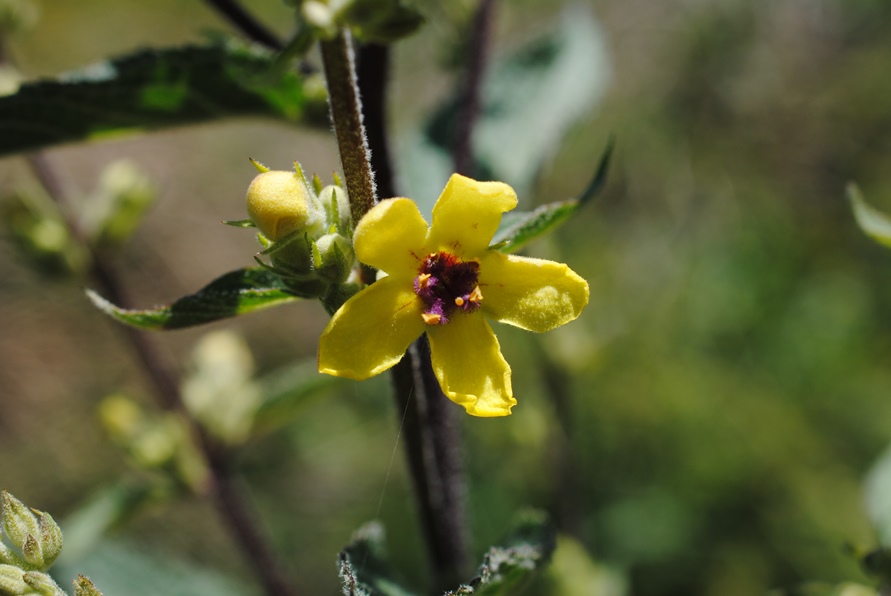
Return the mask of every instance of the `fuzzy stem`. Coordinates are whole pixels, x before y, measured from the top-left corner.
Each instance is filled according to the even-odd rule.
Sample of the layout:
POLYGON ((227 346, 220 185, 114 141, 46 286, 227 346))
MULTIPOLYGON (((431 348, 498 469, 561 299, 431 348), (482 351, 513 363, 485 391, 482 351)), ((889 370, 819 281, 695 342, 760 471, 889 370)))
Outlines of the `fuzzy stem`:
POLYGON ((363 123, 362 107, 357 84, 350 33, 344 29, 332 40, 320 42, 325 76, 328 87, 330 110, 342 164, 344 176, 354 221, 358 221, 376 202, 376 192, 366 135, 363 123))
MULTIPOLYGON (((221 517, 269 596, 296 596, 297 592, 286 577, 269 543, 260 530, 258 517, 230 471, 228 453, 224 447, 197 424, 184 405, 175 373, 165 361, 156 343, 146 333, 125 325, 117 326, 133 347, 138 359, 155 390, 155 395, 163 408, 177 413, 187 422, 208 467, 211 485, 207 488, 221 517)), ((66 185, 43 154, 37 154, 28 159, 33 171, 49 195, 58 203, 66 225, 75 240, 89 250, 91 255, 89 275, 96 281, 105 296, 116 304, 125 308, 131 304, 113 267, 106 257, 92 246, 88 236, 71 215, 66 185)))

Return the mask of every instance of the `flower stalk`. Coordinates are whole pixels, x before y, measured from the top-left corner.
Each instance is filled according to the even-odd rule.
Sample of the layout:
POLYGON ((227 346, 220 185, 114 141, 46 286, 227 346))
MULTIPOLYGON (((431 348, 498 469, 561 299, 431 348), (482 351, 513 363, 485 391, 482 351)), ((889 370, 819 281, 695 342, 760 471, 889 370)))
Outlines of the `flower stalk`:
POLYGON ((333 39, 320 42, 325 75, 328 88, 330 108, 354 222, 359 221, 362 217, 377 201, 374 175, 371 166, 367 139, 363 122, 362 107, 357 85, 351 37, 347 30, 341 30, 333 39))

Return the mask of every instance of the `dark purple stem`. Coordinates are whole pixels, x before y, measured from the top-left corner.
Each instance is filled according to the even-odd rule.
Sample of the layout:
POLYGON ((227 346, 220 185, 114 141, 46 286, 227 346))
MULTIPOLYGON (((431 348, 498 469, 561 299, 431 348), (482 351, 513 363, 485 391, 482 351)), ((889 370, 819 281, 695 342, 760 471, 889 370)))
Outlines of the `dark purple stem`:
MULTIPOLYGON (((456 586, 464 576, 469 561, 466 510, 466 479, 457 409, 443 394, 431 366, 429 348, 426 338, 422 337, 411 346, 402 360, 391 372, 398 414, 405 412, 403 440, 429 559, 434 570, 436 588, 441 591, 456 586)), ((386 92, 389 73, 390 52, 386 46, 370 44, 361 48, 357 59, 358 83, 365 110, 366 131, 377 188, 382 197, 399 196, 394 180, 386 131, 386 92)))
POLYGON ((458 174, 473 175, 474 158, 473 153, 473 132, 479 116, 484 76, 488 57, 488 49, 494 15, 494 0, 481 0, 473 19, 470 40, 467 47, 467 61, 461 96, 458 107, 458 116, 452 154, 454 169, 458 174))
POLYGON ((250 39, 271 49, 277 51, 283 49, 282 43, 276 36, 249 13, 235 0, 205 0, 210 5, 224 17, 237 29, 250 39))

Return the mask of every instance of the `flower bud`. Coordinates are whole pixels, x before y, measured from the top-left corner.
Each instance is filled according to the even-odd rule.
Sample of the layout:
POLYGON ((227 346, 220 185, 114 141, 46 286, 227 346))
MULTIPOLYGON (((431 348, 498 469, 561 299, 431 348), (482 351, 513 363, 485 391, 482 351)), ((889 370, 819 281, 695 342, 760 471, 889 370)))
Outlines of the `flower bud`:
POLYGON ((306 231, 311 237, 324 233, 325 223, 325 214, 314 195, 307 185, 301 172, 269 171, 257 175, 247 190, 247 210, 250 218, 265 237, 274 242, 296 231, 306 231))
POLYGON ((31 571, 24 573, 23 578, 24 582, 30 587, 33 592, 25 592, 26 594, 31 593, 38 594, 42 596, 67 596, 50 576, 45 573, 31 571))
POLYGON ((348 239, 337 233, 332 233, 321 237, 316 243, 317 251, 317 257, 316 270, 319 277, 331 283, 339 284, 345 282, 353 268, 354 258, 352 244, 348 239))
POLYGON ((11 565, 0 564, 0 595, 15 595, 26 594, 31 591, 29 587, 25 582, 23 577, 24 573, 20 568, 11 565))
POLYGON ((23 550, 29 536, 39 535, 39 524, 33 513, 20 501, 7 492, 3 490, 0 494, 0 511, 2 511, 2 528, 6 537, 15 548, 23 550))
POLYGON ((59 555, 62 547, 62 534, 60 528, 49 514, 28 509, 24 504, 4 490, 0 496, 2 508, 3 527, 6 543, 0 543, 0 562, 17 565, 25 569, 42 570, 48 569, 59 555))
POLYGON ((88 578, 82 575, 78 575, 77 579, 73 581, 75 588, 75 596, 103 596, 101 592, 96 587, 94 583, 88 578))

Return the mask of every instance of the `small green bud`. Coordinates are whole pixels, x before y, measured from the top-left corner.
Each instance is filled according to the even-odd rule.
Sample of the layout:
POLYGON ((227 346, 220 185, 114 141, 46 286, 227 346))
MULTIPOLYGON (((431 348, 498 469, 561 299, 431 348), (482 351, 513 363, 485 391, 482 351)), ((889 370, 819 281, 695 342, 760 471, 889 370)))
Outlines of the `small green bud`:
POLYGON ((316 243, 318 256, 317 271, 318 276, 332 283, 338 284, 346 281, 353 268, 354 256, 352 245, 348 239, 337 233, 332 233, 321 237, 316 243))
POLYGON ((336 230, 347 237, 352 235, 352 219, 351 210, 348 197, 346 193, 340 186, 334 185, 329 185, 321 190, 318 198, 327 211, 329 223, 336 226, 336 230))
POLYGON ((23 578, 24 582, 33 590, 33 593, 43 596, 67 596, 48 574, 39 572, 32 571, 24 573, 23 578))
POLYGON ((24 572, 17 567, 10 565, 0 564, 0 595, 5 596, 15 596, 27 594, 32 592, 29 586, 24 582, 24 572))
POLYGON ((35 569, 44 569, 44 560, 40 543, 38 541, 32 534, 29 534, 22 546, 22 553, 26 562, 35 569))
POLYGON ((54 520, 51 515, 45 512, 38 513, 40 530, 40 540, 45 569, 50 567, 55 561, 61 553, 63 541, 62 533, 60 527, 54 520))
POLYGON ((25 545, 29 538, 39 534, 39 524, 33 513, 20 501, 7 492, 3 490, 0 494, 0 511, 2 511, 2 527, 6 536, 13 546, 20 550, 24 550, 25 545))
POLYGON ((247 210, 251 219, 259 230, 270 240, 275 242, 296 231, 304 231, 313 236, 322 233, 325 227, 325 219, 324 212, 315 196, 307 185, 302 172, 268 171, 255 177, 247 191, 247 210))
POLYGON ((77 579, 73 581, 75 589, 75 596, 103 596, 102 592, 98 590, 92 581, 88 578, 82 575, 78 575, 77 579))

